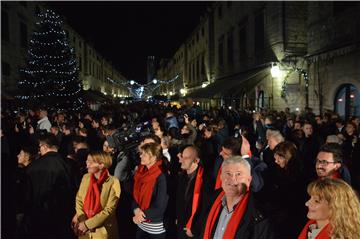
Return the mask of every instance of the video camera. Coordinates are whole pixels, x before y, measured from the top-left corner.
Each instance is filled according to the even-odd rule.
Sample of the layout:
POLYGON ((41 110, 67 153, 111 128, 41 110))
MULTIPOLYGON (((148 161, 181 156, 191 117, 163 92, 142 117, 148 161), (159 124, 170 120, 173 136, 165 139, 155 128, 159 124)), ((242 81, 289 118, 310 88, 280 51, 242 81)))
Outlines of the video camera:
POLYGON ((106 138, 108 142, 110 147, 115 148, 117 152, 121 151, 128 152, 136 148, 139 144, 141 139, 146 136, 150 135, 152 133, 151 128, 151 124, 147 121, 134 125, 136 126, 130 127, 128 128, 127 126, 117 129, 115 133, 110 136, 107 136, 106 138))

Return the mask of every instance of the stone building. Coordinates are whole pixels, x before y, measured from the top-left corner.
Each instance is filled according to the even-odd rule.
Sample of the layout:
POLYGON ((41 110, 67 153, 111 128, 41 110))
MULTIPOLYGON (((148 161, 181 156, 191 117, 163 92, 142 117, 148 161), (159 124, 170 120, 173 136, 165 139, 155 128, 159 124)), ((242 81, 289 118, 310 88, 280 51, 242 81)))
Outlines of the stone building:
MULTIPOLYGON (((25 66, 27 54, 28 43, 34 30, 37 19, 36 15, 45 9, 49 8, 45 3, 39 2, 1 2, 2 32, 2 43, 1 61, 2 65, 1 78, 2 95, 13 96, 18 93, 17 83, 20 78, 19 70, 25 66)), ((74 49, 79 70, 79 78, 82 82, 85 90, 90 89, 100 91, 105 94, 115 97, 129 95, 128 90, 121 84, 127 80, 108 60, 104 59, 98 51, 85 39, 74 30, 65 20, 64 29, 68 37, 69 43, 74 49)))
POLYGON ((360 116, 360 48, 359 44, 360 40, 360 2, 308 2, 308 45, 307 54, 305 57, 308 63, 308 69, 310 77, 310 94, 309 103, 311 107, 321 112, 325 110, 333 110, 339 113, 344 119, 355 115, 360 116))
MULTIPOLYGON (((182 80, 189 89, 187 95, 202 103, 203 107, 218 106, 232 106, 238 108, 250 110, 257 110, 264 108, 279 110, 289 107, 293 110, 311 107, 315 113, 321 113, 327 109, 336 111, 344 117, 355 115, 360 115, 359 76, 359 36, 360 14, 358 2, 229 2, 214 2, 203 17, 202 22, 206 22, 206 45, 205 49, 206 77, 210 84, 203 88, 199 86, 203 79, 196 74, 192 74, 191 58, 187 53, 184 64, 186 74, 182 80)), ((184 43, 187 52, 190 44, 195 37, 193 32, 184 43)))
POLYGON ((195 91, 211 83, 212 77, 210 57, 210 50, 209 23, 210 25, 209 18, 203 16, 197 26, 175 53, 171 59, 161 60, 160 67, 157 72, 157 78, 162 79, 166 79, 171 82, 160 87, 157 93, 169 96, 177 95, 182 96, 195 91), (178 75, 178 81, 173 79, 178 75))
MULTIPOLYGON (((212 106, 226 105, 249 110, 256 110, 263 108, 281 109, 286 106, 295 107, 300 105, 299 95, 292 94, 286 99, 281 97, 284 76, 273 78, 270 71, 274 63, 292 59, 295 65, 300 63, 298 57, 306 53, 306 30, 303 21, 306 17, 306 3, 295 2, 217 2, 212 7, 212 15, 207 15, 213 18, 213 30, 214 52, 214 62, 212 71, 214 72, 214 83, 203 89, 189 95, 200 100, 210 99, 212 106)), ((302 80, 298 73, 287 73, 287 80, 295 83, 293 89, 300 87, 302 80)), ((297 90, 292 92, 300 94, 297 90)), ((286 66, 290 70, 291 66, 286 66)))

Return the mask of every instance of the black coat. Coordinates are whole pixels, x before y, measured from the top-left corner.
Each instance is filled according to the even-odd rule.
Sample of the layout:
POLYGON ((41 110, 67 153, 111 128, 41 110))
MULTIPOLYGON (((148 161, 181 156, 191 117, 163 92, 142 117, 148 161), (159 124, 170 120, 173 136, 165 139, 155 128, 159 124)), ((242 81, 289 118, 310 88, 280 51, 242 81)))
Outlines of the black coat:
POLYGON ((204 167, 204 170, 207 172, 211 172, 214 168, 217 156, 218 158, 220 145, 216 138, 217 137, 212 137, 208 139, 203 139, 203 142, 202 140, 200 148, 201 154, 201 161, 204 167))
MULTIPOLYGON (((177 221, 178 231, 180 230, 183 233, 178 233, 178 238, 186 238, 184 233, 183 228, 185 228, 188 221, 191 215, 192 209, 193 195, 196 179, 196 175, 190 183, 186 172, 184 170, 179 176, 176 195, 176 217, 177 221), (189 183, 188 195, 186 195, 186 189, 189 183)), ((203 182, 200 195, 198 208, 194 216, 192 225, 191 230, 195 237, 199 235, 202 222, 202 217, 204 208, 203 207, 208 199, 210 194, 214 190, 210 186, 211 184, 209 183, 210 179, 208 175, 204 170, 203 177, 203 182)), ((197 168, 196 173, 199 172, 197 168)))
MULTIPOLYGON (((274 233, 273 231, 273 227, 269 220, 260 210, 257 204, 254 200, 252 193, 251 192, 249 199, 247 207, 243 217, 240 222, 237 230, 235 238, 248 239, 275 239, 274 233)), ((210 210, 213 203, 222 190, 218 189, 220 190, 215 191, 210 204, 208 205, 207 214, 208 214, 210 210)), ((214 225, 211 238, 213 238, 222 208, 214 225)), ((203 238, 204 231, 206 226, 207 216, 205 216, 203 221, 202 234, 201 238, 203 238)))
POLYGON ((29 189, 25 191, 29 192, 28 200, 25 213, 25 218, 29 234, 29 238, 72 238, 73 234, 68 226, 75 212, 74 208, 75 198, 74 186, 71 179, 69 167, 57 152, 49 152, 38 159, 33 161, 28 167, 26 173, 29 180, 29 189))
POLYGON ((274 225, 276 236, 277 239, 281 239, 296 238, 299 234, 303 226, 306 222, 306 209, 305 204, 307 197, 306 188, 307 184, 300 168, 293 171, 286 171, 278 166, 276 168, 262 172, 265 184, 261 191, 255 194, 255 197, 259 203, 263 212, 268 215, 274 225))

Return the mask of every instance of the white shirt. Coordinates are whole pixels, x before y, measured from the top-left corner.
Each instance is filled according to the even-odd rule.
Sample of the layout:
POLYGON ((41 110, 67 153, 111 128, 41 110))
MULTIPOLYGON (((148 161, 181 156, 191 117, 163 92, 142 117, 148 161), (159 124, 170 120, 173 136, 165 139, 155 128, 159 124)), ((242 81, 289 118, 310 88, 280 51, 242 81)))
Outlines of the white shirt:
POLYGON ((50 132, 51 124, 47 116, 43 117, 45 118, 40 119, 37 123, 37 129, 40 130, 44 130, 44 129, 48 131, 46 132, 50 132))
POLYGON ((167 158, 169 162, 171 161, 171 157, 169 153, 168 149, 163 149, 163 155, 167 158))

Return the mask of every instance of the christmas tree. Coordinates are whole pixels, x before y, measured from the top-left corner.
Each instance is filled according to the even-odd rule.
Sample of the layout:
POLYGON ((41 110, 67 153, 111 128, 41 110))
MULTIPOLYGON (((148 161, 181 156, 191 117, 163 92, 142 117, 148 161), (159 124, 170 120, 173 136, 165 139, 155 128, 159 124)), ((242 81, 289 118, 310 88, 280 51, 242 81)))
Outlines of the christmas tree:
POLYGON ((51 10, 48 10, 38 15, 39 19, 37 23, 37 28, 33 33, 29 46, 26 67, 21 70, 22 75, 19 86, 24 95, 17 97, 22 100, 29 106, 33 106, 40 105, 45 106, 50 110, 79 110, 83 105, 82 96, 82 85, 78 78, 78 71, 74 49, 70 47, 66 34, 62 26, 63 22, 61 21, 60 16, 51 10))

